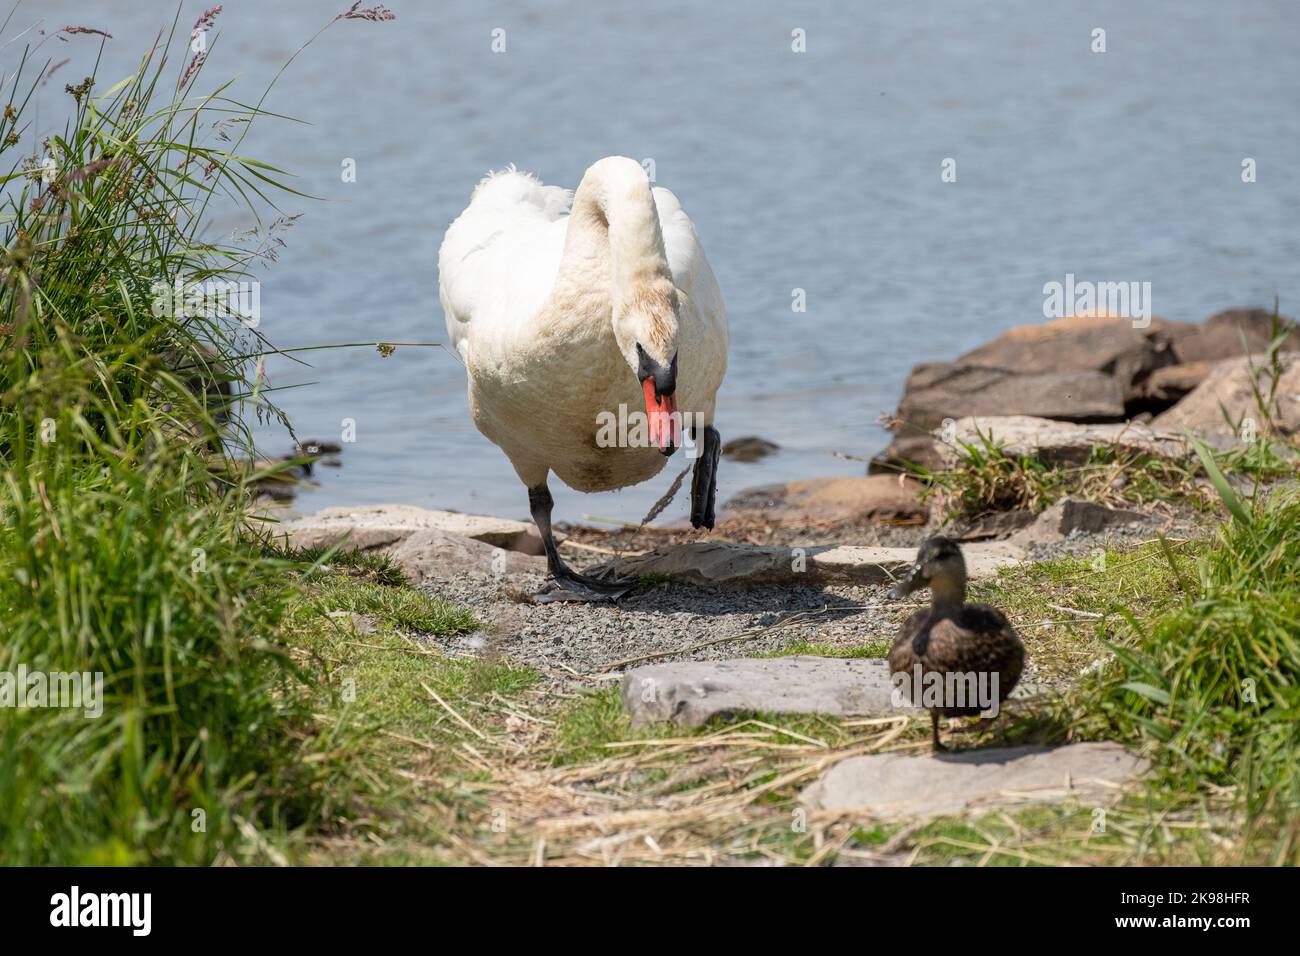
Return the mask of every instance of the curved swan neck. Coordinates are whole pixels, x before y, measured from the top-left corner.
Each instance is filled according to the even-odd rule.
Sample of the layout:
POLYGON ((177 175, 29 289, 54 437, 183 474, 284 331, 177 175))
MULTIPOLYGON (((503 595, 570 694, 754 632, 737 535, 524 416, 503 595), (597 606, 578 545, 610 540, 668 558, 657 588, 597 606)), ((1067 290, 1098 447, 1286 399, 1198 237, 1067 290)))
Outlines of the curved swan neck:
POLYGON ((574 196, 561 274, 575 267, 583 271, 598 264, 606 271, 613 285, 612 294, 615 308, 651 295, 670 296, 673 286, 657 212, 648 177, 640 165, 631 159, 614 157, 599 161, 587 170, 574 196))

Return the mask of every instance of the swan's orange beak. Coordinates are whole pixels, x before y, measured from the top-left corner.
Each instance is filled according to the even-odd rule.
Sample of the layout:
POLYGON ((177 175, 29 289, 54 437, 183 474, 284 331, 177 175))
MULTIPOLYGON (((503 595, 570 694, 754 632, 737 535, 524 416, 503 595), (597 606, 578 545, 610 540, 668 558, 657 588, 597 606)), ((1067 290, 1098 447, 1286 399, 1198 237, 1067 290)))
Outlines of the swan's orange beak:
POLYGON ((658 396, 656 389, 655 378, 651 376, 643 380, 643 385, 649 426, 648 430, 649 440, 655 446, 666 456, 671 455, 680 444, 680 417, 676 414, 677 410, 675 399, 672 395, 658 396))

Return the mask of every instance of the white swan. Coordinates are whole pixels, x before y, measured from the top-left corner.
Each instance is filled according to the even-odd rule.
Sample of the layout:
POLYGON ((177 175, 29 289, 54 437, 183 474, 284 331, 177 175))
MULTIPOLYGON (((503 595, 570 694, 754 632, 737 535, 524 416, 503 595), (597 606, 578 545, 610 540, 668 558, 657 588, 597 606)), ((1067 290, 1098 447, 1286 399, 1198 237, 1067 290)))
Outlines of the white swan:
POLYGON ((513 169, 489 175, 474 190, 468 208, 449 226, 439 253, 440 296, 449 334, 468 369, 470 410, 477 429, 504 451, 529 492, 530 510, 543 538, 552 580, 539 596, 543 600, 608 600, 627 592, 628 582, 604 582, 572 573, 559 558, 551 530, 552 499, 546 484, 550 471, 577 491, 613 490, 657 475, 680 442, 680 427, 686 426, 688 455, 694 456, 691 520, 694 526, 712 528, 720 441, 713 424, 716 395, 726 369, 728 330, 721 293, 689 219, 670 190, 651 187, 647 174, 635 160, 611 156, 590 166, 574 194, 513 169), (624 405, 625 420, 637 422, 621 445, 610 446, 609 416, 618 417, 624 405))

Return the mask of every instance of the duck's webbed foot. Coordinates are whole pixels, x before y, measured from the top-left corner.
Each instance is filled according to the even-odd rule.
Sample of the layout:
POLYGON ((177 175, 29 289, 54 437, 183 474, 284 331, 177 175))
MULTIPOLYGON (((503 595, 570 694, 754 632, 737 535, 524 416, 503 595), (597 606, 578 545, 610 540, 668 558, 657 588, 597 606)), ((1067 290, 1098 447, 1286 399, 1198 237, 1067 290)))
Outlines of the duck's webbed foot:
POLYGON ((544 483, 529 489, 530 510, 541 536, 548 563, 548 578, 542 589, 532 597, 538 603, 577 602, 613 602, 629 593, 636 585, 637 581, 609 576, 596 577, 579 574, 568 567, 560 558, 551 527, 552 496, 544 483))
POLYGON ((990 732, 996 721, 996 717, 985 717, 981 716, 972 722, 969 728, 971 733, 980 734, 990 732))
POLYGON ((939 722, 940 718, 937 711, 931 710, 930 713, 932 724, 932 748, 935 753, 943 753, 951 749, 940 741, 939 722))
POLYGON ((693 528, 714 528, 717 481, 717 471, 721 447, 720 434, 711 426, 706 426, 701 437, 697 429, 693 439, 703 442, 695 461, 691 489, 691 521, 693 528))

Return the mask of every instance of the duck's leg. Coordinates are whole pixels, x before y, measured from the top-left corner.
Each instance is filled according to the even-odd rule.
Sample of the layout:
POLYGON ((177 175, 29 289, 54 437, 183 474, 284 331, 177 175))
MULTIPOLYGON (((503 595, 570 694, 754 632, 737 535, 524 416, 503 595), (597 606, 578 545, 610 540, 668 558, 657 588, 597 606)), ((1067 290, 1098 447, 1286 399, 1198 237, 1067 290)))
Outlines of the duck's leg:
POLYGON ((573 572, 560 558, 551 525, 551 515, 554 503, 547 484, 543 483, 529 489, 530 512, 539 530, 547 558, 549 577, 544 587, 533 598, 539 603, 566 602, 603 602, 614 601, 628 593, 636 584, 636 580, 600 580, 573 572))
MULTIPOLYGON (((714 527, 717 478, 717 470, 721 447, 720 434, 711 426, 706 426, 703 430, 702 441, 703 445, 695 462, 691 490, 691 522, 693 527, 710 529, 714 527)), ((693 435, 696 441, 701 441, 698 428, 693 435)))
POLYGON ((930 714, 932 722, 932 744, 935 752, 943 752, 949 749, 940 742, 939 729, 939 715, 937 711, 931 709, 930 714))

